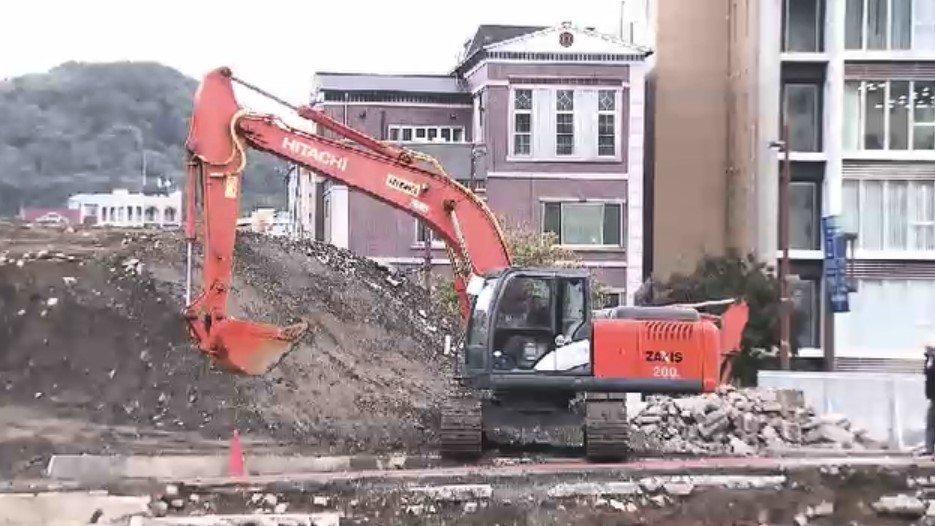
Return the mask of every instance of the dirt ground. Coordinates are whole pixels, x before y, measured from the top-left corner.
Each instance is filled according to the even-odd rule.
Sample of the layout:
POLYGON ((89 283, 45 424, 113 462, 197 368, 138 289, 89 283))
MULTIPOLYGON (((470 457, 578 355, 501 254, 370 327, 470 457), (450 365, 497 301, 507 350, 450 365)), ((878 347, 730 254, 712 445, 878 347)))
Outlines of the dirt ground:
POLYGON ((180 317, 184 294, 184 245, 178 232, 126 232, 98 229, 74 232, 0 224, 0 471, 29 469, 49 452, 161 451, 188 445, 191 449, 214 448, 237 428, 245 439, 325 453, 415 451, 434 441, 440 395, 447 385, 450 358, 443 356, 444 336, 456 330, 457 322, 429 306, 421 289, 401 275, 329 245, 293 243, 277 239, 239 234, 231 314, 280 324, 309 318, 315 329, 266 377, 238 377, 217 370, 191 346, 180 317))
MULTIPOLYGON (((354 484, 303 487, 283 481, 279 485, 214 488, 177 486, 179 493, 167 502, 178 502, 179 508, 168 507, 169 516, 186 516, 204 514, 270 514, 279 506, 279 513, 336 513, 342 517, 340 524, 405 524, 416 525, 469 524, 528 525, 594 525, 737 526, 806 524, 816 526, 849 525, 890 525, 927 524, 923 512, 883 512, 875 507, 882 495, 917 496, 924 503, 931 497, 928 488, 909 488, 907 482, 919 470, 913 467, 852 466, 839 468, 820 467, 794 468, 785 473, 782 483, 756 489, 725 486, 695 487, 688 495, 674 494, 661 478, 659 487, 651 488, 643 482, 653 475, 631 478, 624 474, 533 475, 507 478, 485 478, 482 473, 464 480, 412 481, 404 485, 380 480, 354 484), (635 480, 642 489, 633 495, 550 496, 548 491, 558 486, 585 482, 597 484, 635 480), (434 485, 477 484, 493 486, 492 494, 444 491, 427 496, 416 488, 434 485)), ((724 475, 757 477, 755 473, 729 472, 724 475)), ((779 473, 760 473, 767 478, 779 473)))

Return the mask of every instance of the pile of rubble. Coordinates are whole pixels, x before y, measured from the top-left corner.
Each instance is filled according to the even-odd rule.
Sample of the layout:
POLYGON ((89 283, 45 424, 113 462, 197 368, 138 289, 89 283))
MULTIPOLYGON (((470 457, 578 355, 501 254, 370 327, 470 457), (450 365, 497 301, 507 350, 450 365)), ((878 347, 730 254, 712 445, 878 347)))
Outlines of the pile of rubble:
POLYGON ((800 392, 763 389, 737 389, 725 386, 710 394, 684 397, 653 396, 648 399, 645 407, 631 419, 635 435, 647 443, 646 448, 673 453, 753 455, 765 451, 801 446, 863 449, 881 446, 868 437, 866 431, 856 428, 842 415, 817 415, 814 410, 805 406, 800 392))

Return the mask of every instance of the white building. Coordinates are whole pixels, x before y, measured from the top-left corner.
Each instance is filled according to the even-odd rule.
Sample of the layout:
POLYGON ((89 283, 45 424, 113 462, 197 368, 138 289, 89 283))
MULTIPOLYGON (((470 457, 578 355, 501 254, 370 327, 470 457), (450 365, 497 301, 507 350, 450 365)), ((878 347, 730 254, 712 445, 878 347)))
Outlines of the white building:
POLYGON ((686 209, 688 200, 675 202, 681 196, 706 192, 708 221, 693 215, 691 225, 665 222, 664 212, 657 213, 653 246, 658 265, 681 254, 681 245, 695 244, 716 251, 725 244, 754 250, 761 260, 773 264, 778 256, 778 215, 781 157, 770 145, 780 139, 783 113, 790 128, 790 247, 793 299, 804 320, 792 336, 800 357, 820 366, 842 370, 908 367, 917 371, 925 336, 935 329, 935 0, 725 0, 673 2, 655 0, 657 63, 654 120, 654 195, 656 210, 686 209), (822 221, 826 217, 836 217, 846 233, 857 234, 852 273, 858 289, 850 294, 848 312, 832 313, 824 264, 822 221), (711 235, 703 244, 685 235, 711 235), (685 167, 694 171, 690 179, 684 177, 685 167))
POLYGON ((115 189, 111 193, 77 194, 69 198, 67 205, 69 209, 78 210, 80 215, 79 223, 83 224, 87 222, 103 226, 130 227, 176 227, 180 225, 182 214, 182 192, 178 190, 165 194, 153 194, 131 193, 125 189, 115 189))

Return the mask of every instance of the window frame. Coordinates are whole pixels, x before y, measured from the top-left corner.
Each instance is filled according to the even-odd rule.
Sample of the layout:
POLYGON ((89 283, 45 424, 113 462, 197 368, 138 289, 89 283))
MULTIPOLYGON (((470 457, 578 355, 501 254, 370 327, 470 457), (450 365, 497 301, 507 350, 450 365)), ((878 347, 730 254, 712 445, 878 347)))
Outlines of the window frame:
POLYGON ((918 18, 918 5, 916 1, 909 0, 909 19, 908 23, 909 39, 908 46, 904 48, 894 48, 894 36, 897 20, 893 15, 894 11, 893 7, 899 0, 884 0, 886 12, 886 45, 881 49, 868 48, 869 25, 871 20, 870 11, 871 1, 877 0, 848 0, 845 4, 844 51, 848 53, 881 53, 894 52, 899 53, 935 51, 935 47, 928 49, 915 47, 918 40, 917 30, 920 25, 918 18), (848 47, 848 13, 850 6, 860 4, 860 47, 848 47))
POLYGON ((798 211, 792 209, 792 201, 791 194, 794 188, 808 186, 811 190, 813 207, 811 211, 812 221, 814 228, 812 243, 808 247, 796 246, 792 237, 792 229, 789 230, 790 238, 790 250, 821 250, 821 221, 822 205, 820 201, 821 196, 819 182, 811 180, 794 180, 790 182, 790 218, 798 211))
POLYGON ((813 0, 815 5, 815 49, 811 50, 793 50, 789 49, 791 25, 790 22, 790 5, 796 0, 783 0, 781 49, 783 53, 823 53, 825 48, 824 41, 824 17, 823 0, 813 0))
POLYGON ((434 231, 426 225, 425 226, 422 220, 414 217, 414 227, 412 248, 425 248, 426 240, 420 238, 420 233, 424 230, 430 239, 430 245, 432 249, 441 249, 445 248, 445 242, 437 237, 434 231))
MULTIPOLYGON (((798 345, 798 350, 807 349, 820 349, 822 346, 822 330, 821 326, 822 314, 822 288, 820 279, 801 275, 795 274, 790 277, 790 299, 793 303, 793 311, 799 310, 798 305, 795 305, 794 295, 796 286, 800 287, 804 284, 811 289, 810 308, 812 312, 812 316, 808 321, 809 329, 812 333, 813 338, 810 341, 808 345, 798 345)), ((793 334, 792 338, 798 338, 800 334, 793 334)))
MULTIPOLYGON (((562 84, 510 84, 507 90, 509 103, 507 115, 503 118, 507 118, 508 140, 507 151, 505 157, 505 162, 531 163, 625 163, 624 137, 628 130, 630 103, 623 97, 630 86, 626 83, 609 85, 589 86, 562 84), (595 122, 593 139, 589 131, 580 128, 579 118, 574 121, 574 155, 556 155, 555 120, 556 97, 559 90, 592 90, 599 96, 599 92, 605 90, 614 92, 614 132, 615 136, 614 155, 599 156, 598 137, 598 128, 595 122), (515 154, 516 135, 515 126, 515 116, 517 112, 530 113, 531 133, 529 154, 515 154), (515 96, 517 90, 530 90, 533 94, 532 110, 515 110, 515 96), (593 142, 593 154, 581 145, 593 142), (625 116, 622 109, 627 109, 625 116)), ((575 101, 575 112, 584 111, 592 115, 592 111, 600 108, 598 100, 594 106, 582 107, 575 101)))
POLYGON ((534 157, 535 147, 534 143, 536 120, 534 117, 534 112, 537 102, 535 94, 535 90, 531 87, 509 89, 510 104, 509 121, 509 157, 526 158, 530 159, 534 157), (529 115, 529 132, 518 132, 516 129, 516 119, 517 115, 529 115), (530 99, 530 108, 517 108, 517 99, 519 91, 528 91, 530 99), (522 153, 516 153, 517 137, 520 135, 529 137, 529 151, 522 153))
POLYGON ((546 197, 539 200, 540 215, 539 226, 539 232, 546 233, 546 209, 548 204, 560 204, 560 214, 564 215, 563 205, 568 204, 579 205, 584 204, 601 205, 601 236, 602 244, 581 244, 563 243, 562 232, 558 232, 558 240, 555 246, 573 250, 621 251, 626 249, 627 243, 628 212, 626 199, 602 199, 550 198, 546 197), (619 244, 609 244, 603 243, 604 237, 603 227, 604 205, 615 205, 619 207, 620 227, 619 244))
MULTIPOLYGON (((807 88, 814 96, 814 105, 815 109, 812 119, 814 142, 809 149, 800 149, 792 145, 791 152, 804 152, 813 153, 822 151, 823 147, 823 138, 822 131, 824 103, 822 96, 823 90, 819 84, 814 82, 805 82, 789 81, 782 83, 782 92, 781 109, 783 118, 788 120, 789 112, 789 107, 790 87, 799 88, 807 88)), ((793 130, 790 121, 790 143, 794 142, 791 137, 793 130)))
MULTIPOLYGON (((847 178, 842 179, 842 195, 846 190, 846 186, 857 184, 857 210, 853 212, 857 215, 852 219, 848 217, 843 218, 843 224, 849 227, 854 219, 857 235, 855 249, 859 254, 870 255, 890 254, 903 256, 907 259, 935 259, 935 241, 932 249, 913 248, 917 241, 917 228, 928 227, 931 231, 930 235, 935 240, 935 178, 907 178, 903 177, 881 178, 847 178), (889 205, 890 185, 894 182, 906 182, 908 186, 906 191, 908 196, 905 212, 906 238, 906 248, 896 248, 889 246, 889 224, 891 217, 886 213, 889 205), (882 184, 881 197, 883 212, 881 218, 881 227, 882 233, 881 248, 868 248, 864 245, 865 215, 860 212, 865 205, 866 187, 867 182, 882 184), (915 220, 917 203, 912 197, 919 188, 913 189, 913 184, 926 183, 932 191, 929 200, 933 219, 928 221, 915 220)), ((852 207, 845 201, 843 215, 847 215, 852 207)))
POLYGON ((842 134, 843 138, 842 144, 845 155, 849 152, 895 152, 902 154, 909 152, 930 152, 935 153, 935 142, 932 143, 932 148, 915 148, 915 135, 917 127, 930 127, 935 128, 935 118, 931 121, 916 122, 915 103, 916 83, 931 83, 935 89, 935 80, 911 79, 845 79, 844 91, 845 95, 843 126, 842 134), (866 111, 868 84, 884 84, 884 101, 890 101, 891 82, 909 82, 909 87, 907 145, 907 149, 890 149, 891 128, 891 113, 890 108, 884 108, 884 141, 883 148, 877 149, 866 149, 866 133, 867 115, 866 111), (858 112, 856 116, 847 115, 853 108, 846 99, 848 87, 857 84, 857 106, 858 112), (850 119, 854 119, 855 132, 857 136, 857 149, 853 149, 848 133, 847 126, 850 119))
POLYGON ((467 143, 464 126, 452 125, 417 125, 396 124, 387 126, 387 135, 389 141, 396 143, 423 144, 427 143, 432 144, 438 143, 449 144, 460 144, 467 143), (435 131, 435 137, 442 137, 443 130, 447 131, 452 140, 445 141, 443 140, 436 141, 428 140, 429 130, 435 131), (404 130, 409 130, 411 135, 411 140, 403 140, 404 130), (457 141, 453 140, 456 132, 460 132, 461 141, 457 141), (416 140, 419 131, 422 131, 424 140, 416 140), (393 138, 394 132, 397 132, 397 137, 393 138))
POLYGON ((618 101, 620 90, 608 89, 597 89, 598 106, 597 111, 597 131, 596 135, 597 145, 597 158, 613 159, 618 157, 619 144, 620 120, 618 101), (613 121, 612 132, 612 143, 613 151, 609 154, 601 154, 601 141, 602 135, 600 125, 601 118, 611 116, 613 121), (613 103, 611 109, 607 110, 601 108, 602 95, 609 92, 611 94, 613 103))
POLYGON ((575 119, 578 110, 575 103, 576 90, 569 88, 559 88, 554 91, 554 98, 555 105, 553 108, 556 126, 554 132, 554 145, 553 154, 557 157, 564 158, 575 157, 577 153, 576 143, 578 138, 575 119), (559 131, 559 118, 567 116, 570 117, 570 123, 566 123, 570 126, 572 131, 563 133, 559 131), (561 149, 561 144, 560 137, 570 137, 571 141, 570 150, 566 153, 562 153, 561 149), (567 93, 570 100, 570 109, 562 109, 558 98, 567 93))

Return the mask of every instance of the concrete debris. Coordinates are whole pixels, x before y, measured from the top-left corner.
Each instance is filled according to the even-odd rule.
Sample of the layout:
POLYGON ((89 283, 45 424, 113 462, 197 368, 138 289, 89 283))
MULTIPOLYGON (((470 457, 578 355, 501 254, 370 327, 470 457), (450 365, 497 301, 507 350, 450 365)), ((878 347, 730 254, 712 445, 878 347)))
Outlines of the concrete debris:
POLYGON ((873 509, 883 515, 888 515, 910 517, 921 517, 926 511, 926 506, 923 501, 915 497, 903 494, 887 495, 882 497, 876 502, 872 504, 873 509))
POLYGON ((844 449, 862 449, 881 446, 869 439, 864 431, 854 428, 843 415, 818 415, 804 404, 801 393, 766 389, 737 389, 730 387, 720 387, 716 393, 676 398, 664 396, 651 396, 644 408, 631 419, 634 435, 650 449, 673 453, 754 455, 766 449, 805 446, 844 449))

